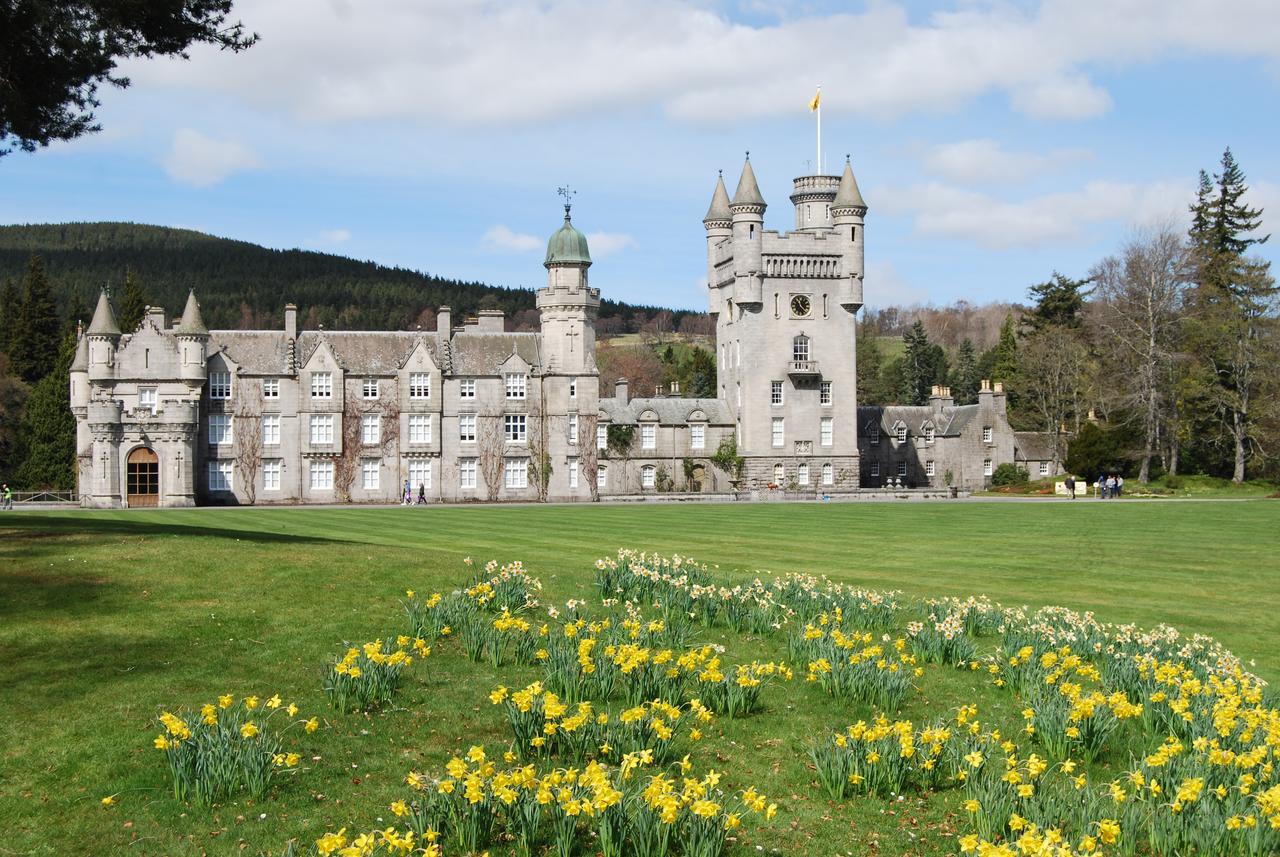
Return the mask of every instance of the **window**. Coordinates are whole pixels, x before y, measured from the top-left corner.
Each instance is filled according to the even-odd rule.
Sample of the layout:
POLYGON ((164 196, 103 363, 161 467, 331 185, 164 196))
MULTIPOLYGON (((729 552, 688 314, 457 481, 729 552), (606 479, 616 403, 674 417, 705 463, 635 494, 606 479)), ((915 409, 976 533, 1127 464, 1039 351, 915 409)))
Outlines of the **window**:
POLYGON ((873 477, 880 477, 880 462, 873 462, 871 465, 870 475, 873 477))
POLYGON ((528 460, 523 458, 517 459, 506 459, 504 467, 504 487, 508 489, 522 489, 527 488, 527 478, 528 460))
POLYGON ((797 481, 799 485, 806 486, 809 484, 809 465, 806 463, 802 463, 798 465, 797 472, 797 481))
POLYGON ((800 362, 807 362, 810 358, 810 342, 807 336, 801 335, 793 338, 793 361, 800 362))
POLYGON ((363 445, 375 445, 380 443, 380 414, 365 414, 361 416, 361 441, 363 445))
POLYGON ((459 461, 459 487, 462 489, 476 489, 477 460, 473 458, 466 458, 459 461))
POLYGON ((569 489, 574 490, 578 489, 579 485, 579 461, 575 458, 568 459, 568 485, 569 489))
POLYGON ((376 379, 364 379, 362 383, 362 397, 365 399, 377 399, 379 396, 379 381, 376 379))
POLYGON ((504 416, 504 428, 505 438, 508 443, 524 443, 527 439, 527 417, 523 414, 508 414, 504 416))
POLYGON ((409 414, 409 444, 430 444, 432 432, 432 414, 409 414))
POLYGON ((430 374, 425 372, 411 372, 409 375, 409 395, 411 399, 426 399, 430 397, 430 374))
POLYGON ((991 459, 985 459, 983 462, 983 476, 991 476, 993 473, 993 463, 991 459))
POLYGON ((279 414, 264 414, 262 418, 262 441, 263 445, 279 445, 280 441, 280 436, 281 418, 279 414))
POLYGON ((656 483, 656 470, 654 466, 650 465, 645 465, 641 470, 641 487, 648 489, 654 488, 656 483))
POLYGON ((505 381, 505 393, 507 399, 522 400, 526 398, 526 392, 527 382, 526 375, 522 373, 508 373, 504 375, 505 381))
POLYGON ((700 450, 705 448, 706 425, 700 424, 694 424, 690 426, 690 445, 691 449, 700 450))
POLYGON ((280 486, 282 470, 282 460, 278 459, 271 459, 263 461, 263 491, 276 491, 280 490, 280 486))
POLYGON ((412 489, 418 489, 429 490, 432 485, 432 478, 430 460, 422 458, 415 458, 408 461, 408 477, 412 489))
POLYGON ((316 445, 333 444, 334 415, 311 415, 309 422, 311 444, 316 445))
POLYGON ((315 372, 311 373, 310 382, 310 391, 313 398, 332 398, 332 372, 324 372, 315 372))
POLYGON ((602 464, 598 464, 597 469, 596 478, 597 488, 600 489, 607 487, 607 466, 602 464))
POLYGON ((820 382, 820 405, 828 406, 832 404, 832 386, 830 381, 820 382))
POLYGON ((824 417, 820 419, 820 445, 824 447, 831 447, 833 444, 833 418, 829 417, 824 417))
POLYGON ((231 416, 226 414, 213 414, 208 417, 208 440, 210 445, 223 445, 232 443, 232 427, 231 416))
POLYGON ((265 399, 278 399, 280 396, 280 379, 276 378, 265 378, 262 382, 262 397, 265 399))
POLYGON ((785 478, 785 473, 784 466, 780 463, 773 466, 773 484, 778 485, 782 484, 785 478))
POLYGON ((210 460, 208 464, 208 487, 210 491, 228 492, 233 490, 233 462, 229 460, 210 460))
POLYGON ((907 473, 907 463, 904 461, 899 461, 897 464, 897 475, 900 479, 906 477, 907 473))
POLYGON ((784 446, 784 418, 778 417, 773 417, 771 425, 771 438, 772 446, 776 448, 784 446))
POLYGON ((154 416, 158 406, 158 399, 157 388, 153 387, 140 387, 138 393, 139 406, 150 411, 154 416))
POLYGON ((935 462, 932 460, 927 460, 925 466, 925 473, 927 477, 932 478, 935 476, 935 462))
POLYGON ((874 424, 869 427, 869 442, 873 445, 878 445, 880 442, 880 428, 878 424, 874 424))
POLYGON ((459 397, 462 399, 476 399, 476 380, 472 378, 460 379, 459 386, 459 397))
POLYGON ((924 432, 925 440, 926 444, 933 444, 935 441, 936 431, 934 426, 930 425, 925 427, 924 432))
POLYGON ((908 432, 906 425, 899 425, 895 427, 895 432, 896 442, 899 444, 903 444, 907 442, 908 432))
POLYGON ((832 485, 834 482, 834 469, 831 463, 823 463, 821 470, 822 485, 832 485))
POLYGON ((223 371, 215 371, 209 373, 208 387, 209 391, 209 397, 212 399, 229 399, 231 396, 231 376, 229 372, 223 371))
POLYGON ((656 449, 656 425, 652 423, 647 423, 641 425, 641 440, 642 449, 656 449))
POLYGON ((309 466, 310 488, 314 490, 332 490, 333 484, 334 465, 330 459, 322 461, 311 461, 309 466))
POLYGON ((991 426, 984 426, 982 430, 982 442, 989 444, 993 442, 993 430, 991 426))
POLYGON ((1045 461, 1039 462, 1039 475, 1042 477, 1049 475, 1049 462, 1045 461))
POLYGON ((365 459, 361 461, 362 488, 366 490, 377 490, 379 487, 380 475, 380 461, 376 459, 365 459))
POLYGON ((459 414, 459 440, 463 443, 476 443, 477 418, 476 414, 459 414))
POLYGON ((568 387, 569 399, 577 399, 577 378, 570 378, 568 387))
POLYGON ((596 435, 596 444, 598 449, 603 450, 607 448, 607 425, 598 425, 596 435))
POLYGON ((570 414, 568 417, 568 443, 575 445, 578 443, 578 433, 579 421, 578 414, 570 414))
POLYGON ((779 406, 783 405, 783 382, 779 380, 771 381, 770 404, 773 406, 779 406))

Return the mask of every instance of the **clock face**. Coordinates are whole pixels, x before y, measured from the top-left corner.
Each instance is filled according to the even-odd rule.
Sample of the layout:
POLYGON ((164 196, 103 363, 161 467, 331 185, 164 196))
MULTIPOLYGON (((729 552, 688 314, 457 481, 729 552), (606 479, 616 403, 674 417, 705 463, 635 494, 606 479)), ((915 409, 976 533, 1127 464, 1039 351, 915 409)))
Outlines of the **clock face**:
POLYGON ((805 295, 796 295, 792 297, 790 305, 793 315, 797 317, 805 318, 809 316, 811 311, 811 305, 809 297, 805 295))

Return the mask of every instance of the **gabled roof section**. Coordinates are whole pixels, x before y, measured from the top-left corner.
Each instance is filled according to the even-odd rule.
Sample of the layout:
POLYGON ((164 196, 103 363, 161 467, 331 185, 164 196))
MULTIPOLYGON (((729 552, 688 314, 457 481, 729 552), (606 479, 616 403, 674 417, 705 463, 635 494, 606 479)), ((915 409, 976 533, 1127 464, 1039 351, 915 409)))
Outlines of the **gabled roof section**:
POLYGON ((659 397, 648 398, 631 398, 625 403, 615 398, 600 398, 599 403, 600 414, 614 424, 634 424, 641 420, 655 420, 664 425, 682 425, 692 422, 704 422, 714 425, 731 425, 732 421, 723 404, 718 399, 704 398, 659 397))
POLYGON ((473 376, 498 375, 502 373, 502 367, 514 353, 529 367, 541 366, 540 348, 541 334, 533 332, 476 333, 466 332, 454 336, 450 343, 450 351, 452 359, 452 374, 459 376, 473 376))
POLYGON ((1046 461, 1055 459, 1053 436, 1046 432, 1013 432, 1015 447, 1015 458, 1030 461, 1046 461))

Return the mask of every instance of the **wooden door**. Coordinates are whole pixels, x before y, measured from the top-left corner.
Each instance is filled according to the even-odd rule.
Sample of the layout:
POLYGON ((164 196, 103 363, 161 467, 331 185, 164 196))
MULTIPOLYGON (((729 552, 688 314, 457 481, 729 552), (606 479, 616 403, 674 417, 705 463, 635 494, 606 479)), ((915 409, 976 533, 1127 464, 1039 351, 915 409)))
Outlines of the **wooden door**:
POLYGON ((127 460, 126 482, 127 488, 127 506, 132 507, 158 507, 159 493, 159 460, 157 454, 149 448, 137 448, 130 453, 127 460))

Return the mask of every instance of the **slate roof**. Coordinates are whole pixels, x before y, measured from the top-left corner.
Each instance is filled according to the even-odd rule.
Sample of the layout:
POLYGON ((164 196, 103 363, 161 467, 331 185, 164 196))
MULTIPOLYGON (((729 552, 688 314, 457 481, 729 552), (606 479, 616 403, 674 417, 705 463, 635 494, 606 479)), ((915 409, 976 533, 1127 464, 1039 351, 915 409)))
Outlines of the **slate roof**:
POLYGON ((514 352, 531 366, 541 366, 541 334, 534 332, 473 333, 469 332, 455 335, 449 344, 452 357, 452 374, 465 376, 492 375, 500 374, 500 367, 514 352))
POLYGON ((1031 461, 1052 461, 1055 457, 1052 436, 1046 432, 1017 432, 1013 432, 1015 444, 1015 459, 1031 461))
POLYGON ((974 404, 944 407, 939 411, 928 405, 916 406, 894 406, 864 405, 858 407, 860 430, 878 421, 883 434, 892 434, 894 425, 901 420, 913 434, 918 433, 925 421, 932 420, 937 436, 958 436, 979 412, 979 406, 974 404))
POLYGON ((710 424, 728 425, 732 422, 724 404, 717 399, 706 398, 657 397, 651 398, 632 398, 625 403, 615 398, 603 398, 599 400, 599 408, 615 424, 635 424, 646 410, 651 410, 657 415, 660 424, 685 424, 693 411, 701 409, 710 424))
POLYGON ((211 332, 209 348, 210 355, 225 348, 227 356, 246 373, 266 375, 286 374, 290 371, 288 364, 288 342, 282 331, 263 331, 221 330, 211 332))

